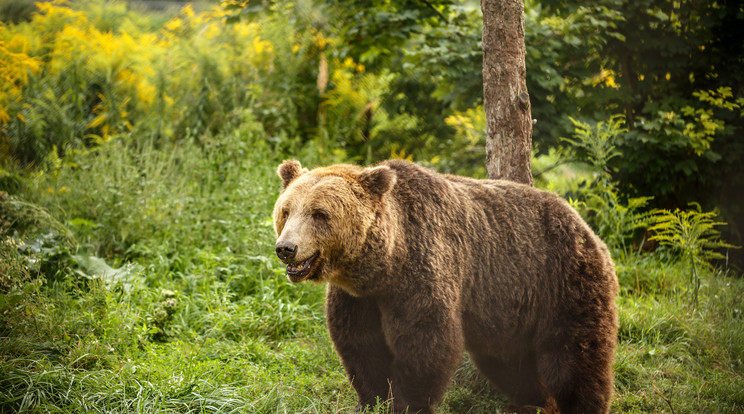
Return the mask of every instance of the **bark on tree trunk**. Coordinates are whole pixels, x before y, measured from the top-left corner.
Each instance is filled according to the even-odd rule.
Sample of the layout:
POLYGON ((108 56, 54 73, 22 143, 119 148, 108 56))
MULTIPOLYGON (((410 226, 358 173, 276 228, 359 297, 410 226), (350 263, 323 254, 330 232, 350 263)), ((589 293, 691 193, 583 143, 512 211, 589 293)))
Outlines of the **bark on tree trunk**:
POLYGON ((506 179, 527 184, 533 185, 530 163, 532 143, 532 124, 530 102, 526 84, 524 25, 524 9, 523 0, 481 0, 484 23, 482 43, 483 55, 484 104, 487 123, 486 152, 486 167, 490 179, 506 179))

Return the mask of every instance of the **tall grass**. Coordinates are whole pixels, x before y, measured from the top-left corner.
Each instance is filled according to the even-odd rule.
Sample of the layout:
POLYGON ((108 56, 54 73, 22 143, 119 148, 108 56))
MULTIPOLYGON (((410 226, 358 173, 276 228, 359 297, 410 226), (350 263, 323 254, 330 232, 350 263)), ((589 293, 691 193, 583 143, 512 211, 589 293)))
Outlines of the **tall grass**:
POLYGON ((314 376, 344 377, 323 330, 322 286, 297 289, 286 282, 272 257, 273 235, 270 212, 278 187, 274 171, 278 162, 257 124, 246 123, 213 145, 145 146, 116 141, 90 151, 45 161, 49 169, 28 180, 23 204, 18 197, 7 197, 2 203, 3 220, 14 223, 3 234, 3 260, 11 277, 3 281, 2 322, 3 378, 0 382, 0 400, 15 410, 63 410, 72 412, 87 407, 105 407, 105 411, 204 410, 255 412, 245 407, 263 407, 261 412, 315 400, 306 396, 315 392, 314 376), (293 364, 292 383, 284 384, 284 369, 293 364), (74 234, 75 243, 61 243, 67 232, 74 234), (50 227, 46 216, 53 216, 58 227, 50 227), (286 392, 300 385, 307 390, 286 392))

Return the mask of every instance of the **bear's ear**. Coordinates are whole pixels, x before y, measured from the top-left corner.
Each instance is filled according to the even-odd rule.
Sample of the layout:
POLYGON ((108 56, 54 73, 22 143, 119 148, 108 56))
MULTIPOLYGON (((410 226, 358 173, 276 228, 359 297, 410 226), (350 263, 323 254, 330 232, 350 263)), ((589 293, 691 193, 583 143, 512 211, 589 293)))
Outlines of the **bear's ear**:
POLYGON ((308 171, 307 169, 302 167, 299 161, 295 160, 286 160, 281 164, 280 164, 277 170, 278 175, 282 180, 282 189, 286 189, 287 186, 296 178, 300 175, 308 171))
POLYGON ((362 187, 375 198, 379 199, 393 188, 397 179, 395 172, 387 166, 379 166, 365 169, 359 176, 358 180, 362 187))

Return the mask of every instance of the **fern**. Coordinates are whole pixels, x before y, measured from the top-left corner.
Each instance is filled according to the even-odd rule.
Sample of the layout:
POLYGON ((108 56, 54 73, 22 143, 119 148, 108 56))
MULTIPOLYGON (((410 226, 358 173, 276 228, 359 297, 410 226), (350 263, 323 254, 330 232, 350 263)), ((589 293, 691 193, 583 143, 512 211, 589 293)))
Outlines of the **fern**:
POLYGON ((607 183, 610 181, 611 171, 609 164, 612 159, 623 155, 615 146, 615 142, 618 136, 628 130, 623 127, 625 120, 623 115, 613 115, 606 122, 602 121, 593 126, 587 123, 569 117, 574 127, 573 139, 562 138, 562 140, 571 144, 571 146, 584 153, 587 161, 595 170, 601 176, 600 180, 607 183))
POLYGON ((703 267, 712 268, 711 260, 718 259, 725 259, 724 255, 720 253, 718 249, 739 248, 720 239, 720 232, 714 227, 728 224, 714 219, 719 215, 715 211, 703 212, 699 204, 691 203, 694 209, 684 211, 679 209, 673 211, 662 209, 653 211, 652 220, 655 224, 648 229, 655 234, 650 238, 657 241, 662 245, 669 246, 679 251, 683 260, 687 263, 690 273, 690 283, 692 287, 692 298, 693 308, 697 306, 700 283, 700 276, 699 269, 703 267))
POLYGON ((644 197, 628 198, 624 204, 611 182, 607 185, 598 182, 594 191, 587 195, 585 205, 586 210, 591 214, 591 221, 597 232, 609 245, 617 248, 624 257, 628 255, 629 240, 633 238, 638 229, 646 228, 650 223, 651 214, 643 210, 654 197, 644 197))
POLYGON ((641 197, 624 199, 619 194, 612 177, 611 160, 622 155, 615 145, 617 138, 628 130, 623 126, 625 122, 623 115, 615 115, 606 120, 592 125, 569 117, 574 127, 573 139, 561 138, 577 151, 580 158, 590 166, 594 172, 594 178, 579 195, 582 199, 582 211, 590 224, 605 241, 624 256, 628 254, 628 241, 633 238, 637 230, 648 226, 650 213, 642 211, 653 197, 641 197))

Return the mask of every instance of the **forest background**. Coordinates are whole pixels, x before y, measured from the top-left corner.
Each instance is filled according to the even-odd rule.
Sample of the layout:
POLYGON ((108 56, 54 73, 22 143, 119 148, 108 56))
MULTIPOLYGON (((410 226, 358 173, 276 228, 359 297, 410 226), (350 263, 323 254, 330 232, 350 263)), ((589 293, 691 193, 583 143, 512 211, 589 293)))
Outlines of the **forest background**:
MULTIPOLYGON (((285 157, 299 158, 307 167, 343 161, 366 164, 389 158, 406 158, 442 172, 485 177, 485 118, 482 106, 482 16, 477 2, 429 1, 310 1, 284 2, 228 0, 152 10, 133 2, 0 2, 0 411, 203 412, 347 412, 355 398, 324 330, 322 286, 291 286, 274 255, 271 207, 280 187, 274 168, 285 157)), ((704 2, 604 0, 592 3, 530 0, 525 5, 528 86, 534 119, 534 184, 565 196, 611 247, 620 278, 620 342, 616 364, 615 412, 739 412, 744 410, 744 344, 742 260, 744 161, 744 6, 736 2, 704 2)), ((441 412, 495 412, 505 403, 465 360, 440 408, 441 412)))

